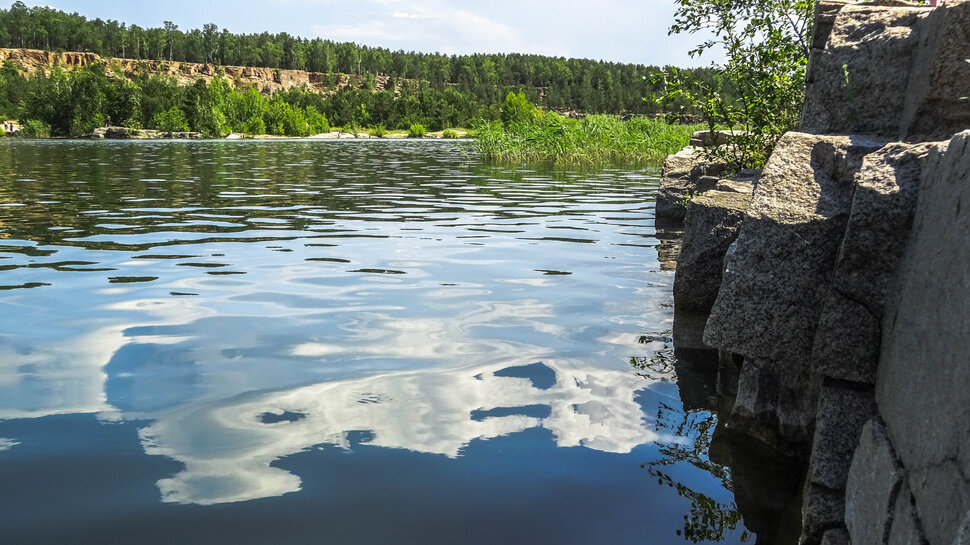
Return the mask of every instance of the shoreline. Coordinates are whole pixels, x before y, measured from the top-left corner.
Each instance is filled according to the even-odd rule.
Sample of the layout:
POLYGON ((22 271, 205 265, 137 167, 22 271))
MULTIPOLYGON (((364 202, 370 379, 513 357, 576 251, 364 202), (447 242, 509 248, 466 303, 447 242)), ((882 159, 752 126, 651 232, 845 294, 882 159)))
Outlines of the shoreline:
POLYGON ((459 134, 457 137, 445 138, 442 131, 431 132, 424 136, 416 137, 409 136, 406 131, 396 131, 380 137, 365 133, 352 133, 340 131, 334 131, 308 136, 285 136, 265 134, 253 135, 242 133, 232 133, 222 138, 207 138, 198 132, 180 132, 168 133, 161 131, 112 126, 98 129, 92 134, 78 137, 36 137, 20 136, 17 132, 7 133, 0 136, 0 140, 88 140, 92 141, 105 140, 119 141, 132 140, 202 140, 211 141, 234 140, 431 140, 460 140, 471 141, 475 139, 469 130, 461 129, 452 129, 459 134))

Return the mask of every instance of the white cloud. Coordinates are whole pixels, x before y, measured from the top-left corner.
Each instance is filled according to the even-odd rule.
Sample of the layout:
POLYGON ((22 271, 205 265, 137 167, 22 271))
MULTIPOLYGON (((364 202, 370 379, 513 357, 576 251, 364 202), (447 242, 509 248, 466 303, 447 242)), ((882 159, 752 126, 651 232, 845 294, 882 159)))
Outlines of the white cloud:
POLYGON ((525 27, 506 23, 482 14, 480 9, 468 9, 455 3, 441 0, 408 1, 404 7, 399 0, 371 0, 370 8, 361 12, 359 17, 336 17, 333 23, 313 25, 312 32, 317 36, 338 41, 349 41, 394 49, 415 50, 453 54, 480 52, 527 52, 560 55, 568 54, 568 45, 563 41, 540 35, 525 27))

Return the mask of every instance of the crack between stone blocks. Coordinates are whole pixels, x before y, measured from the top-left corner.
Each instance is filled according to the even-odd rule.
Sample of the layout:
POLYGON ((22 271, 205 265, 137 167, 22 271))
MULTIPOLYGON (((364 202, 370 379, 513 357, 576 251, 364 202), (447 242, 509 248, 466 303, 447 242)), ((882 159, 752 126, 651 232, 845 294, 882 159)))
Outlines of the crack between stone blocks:
MULTIPOLYGON (((900 490, 904 481, 911 472, 904 465, 897 453, 890 433, 890 429, 880 415, 875 418, 886 432, 889 442, 889 448, 893 464, 901 476, 892 489, 889 510, 889 516, 884 531, 884 541, 888 541, 891 529, 894 523, 896 507, 900 490)), ((940 467, 948 463, 953 465, 956 469, 958 474, 964 483, 970 484, 970 479, 964 472, 959 462, 959 449, 961 445, 957 444, 957 453, 945 457, 938 461, 912 469, 912 472, 924 471, 940 467)), ((919 539, 919 545, 930 545, 925 533, 922 523, 922 518, 915 500, 915 493, 910 488, 910 493, 907 499, 911 504, 914 523, 919 539)))
POLYGON ((818 532, 819 540, 824 537, 824 534, 830 530, 837 529, 842 529, 846 527, 844 520, 841 522, 832 522, 824 524, 818 526, 818 532))
POLYGON ((833 488, 826 485, 814 482, 809 482, 810 486, 813 488, 819 489, 827 493, 836 494, 842 496, 844 501, 845 489, 843 488, 833 488))
MULTIPOLYGON (((833 283, 830 288, 833 292, 842 297, 843 297, 865 309, 867 313, 869 313, 875 321, 881 324, 881 320, 879 317, 868 304, 860 300, 855 296, 844 291, 833 283)), ((888 297, 888 293, 887 295, 883 297, 888 297)))
POLYGON ((845 389, 863 393, 874 393, 874 385, 867 383, 837 378, 826 375, 822 375, 823 380, 822 384, 824 387, 845 389))
POLYGON ((893 484, 890 494, 887 517, 883 529, 882 542, 888 542, 891 530, 895 520, 895 514, 899 493, 907 474, 906 469, 899 457, 895 448, 890 429, 887 424, 880 415, 876 415, 875 420, 885 433, 887 441, 892 464, 900 477, 893 484))

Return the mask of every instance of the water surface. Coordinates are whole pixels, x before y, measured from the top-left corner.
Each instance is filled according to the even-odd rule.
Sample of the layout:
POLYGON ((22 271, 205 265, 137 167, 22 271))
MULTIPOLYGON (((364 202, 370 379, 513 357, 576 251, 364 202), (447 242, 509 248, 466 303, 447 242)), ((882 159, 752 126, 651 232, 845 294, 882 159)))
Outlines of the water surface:
POLYGON ((610 170, 593 174, 485 167, 466 144, 433 142, 65 142, 0 142, 0 525, 5 543, 261 544, 265 543, 536 544, 737 542, 744 537, 724 470, 708 462, 705 448, 714 421, 709 409, 681 401, 670 347, 672 273, 658 261, 652 214, 657 170, 610 170))

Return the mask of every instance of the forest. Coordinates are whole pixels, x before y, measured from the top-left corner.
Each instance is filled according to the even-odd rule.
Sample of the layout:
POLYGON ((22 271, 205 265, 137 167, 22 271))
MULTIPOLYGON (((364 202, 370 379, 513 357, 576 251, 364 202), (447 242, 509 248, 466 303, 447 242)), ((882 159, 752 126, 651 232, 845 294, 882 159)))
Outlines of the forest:
MULTIPOLYGON (((0 9, 0 47, 90 52, 106 57, 209 63, 225 66, 253 66, 327 73, 385 75, 403 80, 415 80, 440 93, 450 89, 484 107, 501 104, 509 92, 524 91, 531 100, 549 110, 638 115, 665 113, 693 113, 687 103, 679 104, 668 101, 661 105, 648 98, 664 91, 657 75, 672 68, 525 54, 498 54, 448 55, 433 53, 396 51, 352 43, 339 43, 319 38, 308 39, 284 33, 235 34, 214 24, 205 24, 202 29, 183 30, 168 20, 159 27, 145 28, 113 20, 91 19, 76 13, 68 13, 45 6, 29 7, 18 1, 8 9, 0 9)), ((724 86, 720 71, 712 68, 681 69, 681 77, 695 85, 731 94, 724 86)), ((371 100, 354 97, 349 102, 365 102, 371 100)))
POLYGON ((306 136, 328 131, 331 123, 347 128, 407 128, 417 123, 431 130, 473 126, 498 117, 502 104, 485 105, 469 94, 450 88, 439 90, 427 85, 404 84, 396 96, 394 91, 346 90, 329 96, 296 87, 267 96, 254 87, 235 87, 225 78, 216 78, 210 84, 201 78, 191 85, 181 85, 174 78, 146 74, 129 79, 112 72, 112 67, 97 62, 69 71, 57 68, 46 74, 40 71, 28 77, 9 62, 0 69, 0 115, 20 119, 27 136, 83 136, 110 121, 112 125, 161 130, 171 132, 193 130, 209 137, 223 137, 232 132, 289 136, 306 136))

